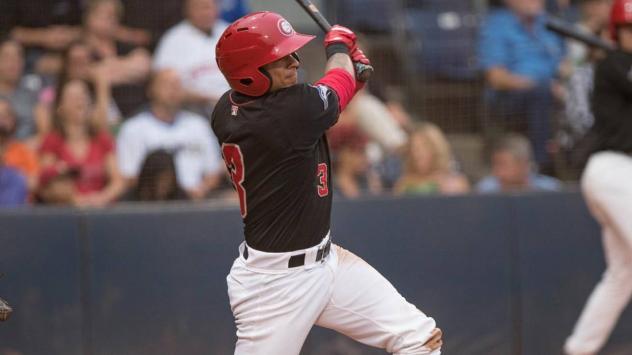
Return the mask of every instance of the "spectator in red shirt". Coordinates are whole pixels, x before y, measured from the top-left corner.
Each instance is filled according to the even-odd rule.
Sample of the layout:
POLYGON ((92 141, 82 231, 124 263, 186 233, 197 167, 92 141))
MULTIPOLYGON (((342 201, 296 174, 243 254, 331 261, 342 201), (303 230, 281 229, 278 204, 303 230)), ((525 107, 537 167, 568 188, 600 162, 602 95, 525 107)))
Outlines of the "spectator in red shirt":
POLYGON ((42 191, 40 195, 45 197, 46 202, 65 202, 80 206, 100 207, 115 201, 122 193, 124 189, 123 181, 118 172, 114 149, 114 141, 107 131, 94 122, 100 122, 94 116, 103 115, 108 106, 109 96, 97 93, 97 103, 94 108, 87 83, 80 80, 71 80, 62 84, 58 91, 53 131, 45 137, 40 150, 42 173, 40 180, 42 191), (56 176, 70 177, 74 179, 73 189, 60 189, 60 194, 51 193, 47 188, 56 185, 47 183, 55 181, 56 176))

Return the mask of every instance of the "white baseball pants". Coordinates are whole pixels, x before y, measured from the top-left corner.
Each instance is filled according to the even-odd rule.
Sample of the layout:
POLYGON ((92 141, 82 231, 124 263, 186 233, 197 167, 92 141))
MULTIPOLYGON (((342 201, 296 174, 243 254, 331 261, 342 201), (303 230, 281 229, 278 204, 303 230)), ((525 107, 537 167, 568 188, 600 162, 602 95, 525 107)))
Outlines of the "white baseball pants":
POLYGON ((405 300, 385 278, 363 260, 345 249, 332 244, 330 254, 320 262, 315 261, 318 248, 328 241, 327 236, 320 245, 300 251, 285 253, 267 253, 248 248, 248 259, 243 258, 244 242, 240 247, 240 255, 234 262, 227 280, 230 303, 236 322, 238 338, 235 351, 235 355, 298 355, 309 332, 314 324, 335 330, 360 342, 396 354, 440 355, 440 349, 432 351, 423 345, 430 337, 436 326, 434 321, 405 300), (289 256, 306 253, 304 266, 288 269, 289 256))
POLYGON ((602 236, 607 268, 601 279, 590 296, 572 334, 566 341, 565 350, 568 355, 592 355, 597 353, 604 345, 632 295, 632 156, 614 152, 601 152, 591 156, 582 178, 582 189, 591 212, 602 226, 602 236))

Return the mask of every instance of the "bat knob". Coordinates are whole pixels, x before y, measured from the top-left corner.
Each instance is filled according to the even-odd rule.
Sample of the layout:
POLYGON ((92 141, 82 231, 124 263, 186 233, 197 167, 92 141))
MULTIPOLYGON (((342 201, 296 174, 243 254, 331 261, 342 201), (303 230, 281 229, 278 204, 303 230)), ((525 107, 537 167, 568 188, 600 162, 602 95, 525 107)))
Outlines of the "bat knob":
POLYGON ((355 66, 356 76, 356 80, 363 82, 367 82, 370 78, 374 71, 373 67, 370 65, 365 64, 358 62, 354 63, 355 66))

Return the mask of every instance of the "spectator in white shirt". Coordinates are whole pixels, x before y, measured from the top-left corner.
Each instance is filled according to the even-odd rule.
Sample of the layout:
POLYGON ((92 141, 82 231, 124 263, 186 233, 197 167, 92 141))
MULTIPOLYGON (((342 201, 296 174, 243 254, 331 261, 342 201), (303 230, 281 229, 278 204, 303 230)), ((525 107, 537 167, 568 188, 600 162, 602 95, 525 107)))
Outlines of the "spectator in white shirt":
POLYGON ((183 92, 181 81, 176 70, 166 69, 155 73, 149 86, 148 93, 150 100, 150 108, 131 118, 122 125, 117 141, 117 151, 121 172, 126 179, 129 187, 134 186, 137 182, 141 166, 146 156, 155 151, 162 149, 174 154, 178 181, 189 197, 196 200, 203 199, 212 190, 217 187, 222 177, 221 160, 218 144, 207 121, 199 115, 182 110, 183 92))
POLYGON ((178 72, 185 88, 184 102, 192 109, 209 117, 215 102, 230 88, 217 66, 215 58, 215 45, 228 24, 218 18, 219 8, 215 0, 186 0, 184 8, 185 16, 184 20, 166 32, 159 42, 154 58, 154 69, 172 68, 178 72))

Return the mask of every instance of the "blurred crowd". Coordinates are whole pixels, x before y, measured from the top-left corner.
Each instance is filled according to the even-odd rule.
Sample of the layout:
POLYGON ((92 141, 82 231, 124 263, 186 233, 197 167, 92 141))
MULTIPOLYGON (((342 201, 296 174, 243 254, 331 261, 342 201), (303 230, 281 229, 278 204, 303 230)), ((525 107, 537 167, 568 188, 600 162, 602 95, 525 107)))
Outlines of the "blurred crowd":
MULTIPOLYGON (((215 138, 208 123, 215 102, 229 87, 215 63, 215 44, 228 23, 250 11, 246 0, 163 0, 149 12, 145 0, 8 0, 0 3, 0 206, 18 206, 28 204, 54 204, 100 207, 123 201, 145 201, 235 199, 215 138)), ((575 42, 567 42, 543 27, 548 3, 544 0, 505 0, 491 6, 480 29, 478 58, 486 84, 485 100, 489 106, 493 132, 488 155, 489 175, 475 182, 463 172, 444 133, 436 124, 413 117, 393 95, 380 95, 379 83, 371 85, 358 95, 328 134, 336 171, 332 180, 339 199, 376 195, 416 195, 482 193, 538 190, 553 191, 562 189, 560 180, 540 174, 539 168, 546 168, 555 153, 581 151, 582 139, 592 123, 589 102, 593 64, 602 54, 575 42), (560 130, 551 130, 552 115, 565 111, 560 130)), ((610 0, 583 0, 576 3, 559 0, 554 5, 572 8, 578 13, 577 29, 599 35, 607 28, 610 0)))

